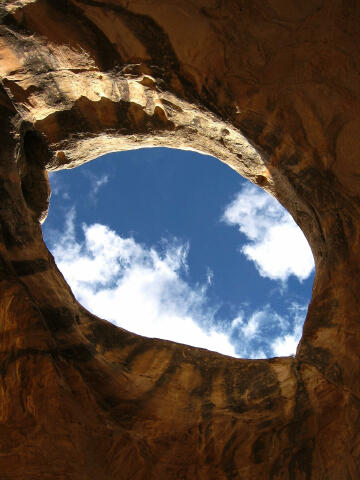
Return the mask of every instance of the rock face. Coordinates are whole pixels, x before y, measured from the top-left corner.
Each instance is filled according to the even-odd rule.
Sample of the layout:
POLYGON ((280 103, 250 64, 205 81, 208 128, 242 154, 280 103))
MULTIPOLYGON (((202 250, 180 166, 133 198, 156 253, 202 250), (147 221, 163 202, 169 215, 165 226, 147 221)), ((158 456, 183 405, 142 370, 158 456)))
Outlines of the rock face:
POLYGON ((360 118, 360 2, 347 0, 252 0, 189 0, 7 0, 0 5, 0 128, 0 476, 2 480, 69 479, 293 480, 360 479, 360 327, 359 302, 360 280, 360 118), (142 338, 122 330, 90 314, 78 304, 43 243, 40 223, 47 215, 49 193, 47 171, 75 167, 104 153, 152 145, 195 149, 213 155, 278 198, 302 228, 312 248, 316 264, 316 278, 302 338, 295 357, 264 360, 240 360, 169 342, 142 338))

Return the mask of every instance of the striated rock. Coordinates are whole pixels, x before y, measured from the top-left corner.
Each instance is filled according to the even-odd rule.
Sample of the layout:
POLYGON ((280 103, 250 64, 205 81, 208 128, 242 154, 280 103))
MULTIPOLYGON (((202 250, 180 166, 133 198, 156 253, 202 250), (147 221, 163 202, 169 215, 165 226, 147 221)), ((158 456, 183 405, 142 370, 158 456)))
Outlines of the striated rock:
POLYGON ((357 1, 291 0, 193 0, 184 3, 177 0, 7 0, 0 5, 0 128, 1 142, 0 165, 0 465, 1 479, 89 479, 338 480, 360 478, 360 325, 359 318, 360 262, 359 216, 360 212, 359 73, 360 5, 357 1), (78 304, 42 241, 40 222, 46 217, 49 198, 47 171, 74 167, 108 152, 146 146, 164 146, 193 149, 213 155, 275 196, 289 210, 309 240, 316 261, 316 276, 304 331, 295 357, 264 360, 240 360, 170 342, 138 337, 92 315, 78 304))

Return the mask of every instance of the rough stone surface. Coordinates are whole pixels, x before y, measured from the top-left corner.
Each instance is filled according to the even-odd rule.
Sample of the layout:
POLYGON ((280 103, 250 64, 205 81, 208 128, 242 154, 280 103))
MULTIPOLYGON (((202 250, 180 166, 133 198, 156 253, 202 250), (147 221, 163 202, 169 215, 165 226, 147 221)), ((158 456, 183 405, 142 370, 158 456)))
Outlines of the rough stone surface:
POLYGON ((359 311, 360 119, 360 2, 348 0, 188 0, 6 0, 0 4, 0 330, 0 476, 2 480, 71 479, 293 480, 356 480, 360 478, 360 324, 359 311), (309 240, 316 261, 316 277, 304 331, 295 357, 264 360, 240 360, 166 341, 152 340, 133 335, 91 315, 77 303, 43 242, 40 222, 46 217, 49 195, 47 171, 74 167, 107 152, 148 146, 168 146, 198 150, 215 156, 278 198, 293 216, 309 240))

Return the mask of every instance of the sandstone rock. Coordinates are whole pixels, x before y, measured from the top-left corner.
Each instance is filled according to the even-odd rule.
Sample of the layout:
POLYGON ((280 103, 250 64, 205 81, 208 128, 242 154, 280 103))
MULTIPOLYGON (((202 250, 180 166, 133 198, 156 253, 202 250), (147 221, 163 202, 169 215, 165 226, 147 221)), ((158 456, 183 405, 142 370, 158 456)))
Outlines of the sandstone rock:
POLYGON ((0 128, 0 323, 0 470, 2 479, 241 479, 358 479, 360 475, 360 428, 359 225, 359 77, 360 3, 348 1, 230 0, 181 2, 177 0, 8 0, 0 5, 0 128), (40 222, 45 218, 50 197, 46 171, 74 167, 107 152, 146 146, 166 146, 195 149, 213 155, 278 198, 293 216, 309 240, 316 261, 316 277, 303 335, 295 357, 264 360, 239 360, 170 342, 141 338, 93 316, 78 304, 42 241, 40 222))

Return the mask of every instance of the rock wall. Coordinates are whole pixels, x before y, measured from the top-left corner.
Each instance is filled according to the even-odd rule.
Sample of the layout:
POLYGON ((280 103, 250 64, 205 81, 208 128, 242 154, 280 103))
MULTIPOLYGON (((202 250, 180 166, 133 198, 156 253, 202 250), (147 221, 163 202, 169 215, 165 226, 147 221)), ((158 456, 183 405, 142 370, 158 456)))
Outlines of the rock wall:
POLYGON ((0 146, 0 479, 79 479, 293 480, 360 479, 360 362, 359 273, 360 91, 360 2, 347 0, 188 0, 7 0, 0 5, 0 146), (74 167, 107 152, 148 146, 167 146, 193 149, 214 155, 279 199, 302 228, 314 252, 316 276, 304 331, 295 357, 264 360, 239 360, 188 346, 136 336, 90 314, 77 303, 42 240, 41 223, 46 217, 49 201, 48 171, 74 167))

